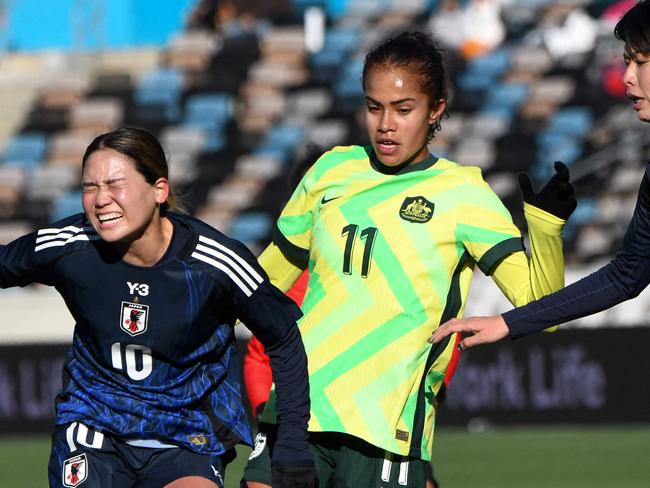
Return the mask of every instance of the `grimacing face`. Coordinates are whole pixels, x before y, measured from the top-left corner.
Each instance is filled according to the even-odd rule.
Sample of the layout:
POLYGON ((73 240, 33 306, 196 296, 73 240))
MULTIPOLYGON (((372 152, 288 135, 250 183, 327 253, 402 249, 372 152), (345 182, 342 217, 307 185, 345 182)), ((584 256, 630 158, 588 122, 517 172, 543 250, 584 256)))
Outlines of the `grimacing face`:
POLYGON ((84 211, 92 226, 103 240, 110 243, 117 243, 127 248, 147 232, 159 210, 159 205, 165 202, 169 194, 169 187, 166 178, 159 178, 153 185, 149 184, 135 168, 134 164, 128 157, 112 149, 105 148, 94 151, 87 159, 83 170, 82 179, 83 192, 82 201, 84 211))
POLYGON ((401 67, 387 66, 376 66, 368 72, 365 82, 365 93, 366 105, 365 116, 368 135, 379 161, 387 166, 397 166, 406 162, 410 164, 420 162, 428 156, 427 144, 430 127, 444 112, 446 105, 445 100, 438 100, 433 104, 428 94, 421 92, 420 76, 401 67))

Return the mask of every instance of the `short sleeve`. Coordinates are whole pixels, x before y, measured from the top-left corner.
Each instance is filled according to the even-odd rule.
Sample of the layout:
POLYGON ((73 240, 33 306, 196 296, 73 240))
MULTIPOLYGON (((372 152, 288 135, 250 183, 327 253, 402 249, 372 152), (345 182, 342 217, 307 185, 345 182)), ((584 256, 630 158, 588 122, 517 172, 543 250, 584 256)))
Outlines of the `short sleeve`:
POLYGON ((305 174, 282 211, 273 234, 273 240, 283 253, 305 266, 309 258, 309 248, 315 212, 318 203, 317 198, 312 190, 316 179, 316 172, 313 168, 305 174))

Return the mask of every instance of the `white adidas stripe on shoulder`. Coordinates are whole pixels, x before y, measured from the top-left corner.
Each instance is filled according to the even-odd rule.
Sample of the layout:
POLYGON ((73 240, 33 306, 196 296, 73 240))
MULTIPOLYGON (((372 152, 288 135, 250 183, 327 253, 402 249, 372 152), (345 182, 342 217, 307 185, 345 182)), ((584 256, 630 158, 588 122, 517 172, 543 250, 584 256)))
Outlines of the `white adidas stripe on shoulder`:
POLYGON ((265 279, 244 259, 232 250, 214 240, 200 234, 199 242, 191 256, 196 259, 211 265, 227 274, 240 289, 249 297, 265 279))
POLYGON ((67 226, 62 228, 47 228, 38 230, 34 252, 53 247, 60 247, 75 241, 84 241, 99 240, 100 238, 96 233, 93 228, 88 226, 84 227, 67 226))

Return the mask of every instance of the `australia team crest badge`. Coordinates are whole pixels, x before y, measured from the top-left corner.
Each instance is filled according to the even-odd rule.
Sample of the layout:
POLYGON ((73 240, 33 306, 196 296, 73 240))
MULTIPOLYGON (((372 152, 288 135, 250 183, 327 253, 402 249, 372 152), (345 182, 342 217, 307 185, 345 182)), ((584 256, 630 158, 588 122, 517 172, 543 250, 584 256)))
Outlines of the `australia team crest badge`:
POLYGON ((76 487, 82 484, 88 478, 88 464, 86 454, 82 454, 65 460, 63 467, 63 485, 67 487, 76 487))
POLYGON ((417 196, 415 197, 406 197, 400 208, 399 214, 402 219, 412 222, 419 223, 423 223, 428 222, 432 218, 434 211, 434 203, 421 196, 417 196))
POLYGON ((147 329, 149 311, 149 307, 138 303, 128 302, 122 302, 121 321, 121 329, 132 336, 135 336, 144 333, 147 329))

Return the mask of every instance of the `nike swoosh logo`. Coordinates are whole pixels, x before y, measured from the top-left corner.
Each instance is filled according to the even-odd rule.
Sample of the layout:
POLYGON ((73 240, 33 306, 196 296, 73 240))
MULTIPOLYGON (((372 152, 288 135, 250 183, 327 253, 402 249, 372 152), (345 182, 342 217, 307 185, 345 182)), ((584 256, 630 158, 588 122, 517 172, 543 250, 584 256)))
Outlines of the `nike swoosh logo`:
POLYGON ((323 205, 336 199, 340 198, 340 196, 334 196, 336 197, 329 198, 323 197, 321 201, 321 205, 323 205))

